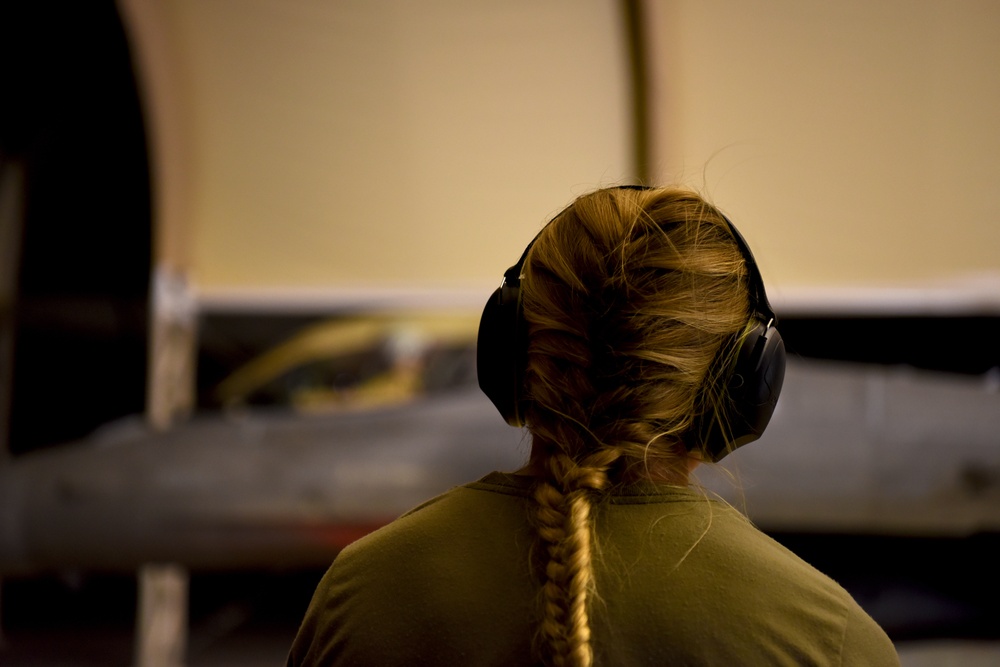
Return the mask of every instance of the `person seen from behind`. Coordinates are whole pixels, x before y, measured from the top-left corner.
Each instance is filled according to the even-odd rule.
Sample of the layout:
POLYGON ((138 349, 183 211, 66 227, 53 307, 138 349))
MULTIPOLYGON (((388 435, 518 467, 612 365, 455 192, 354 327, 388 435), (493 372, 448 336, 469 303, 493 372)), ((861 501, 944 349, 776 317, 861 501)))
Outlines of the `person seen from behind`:
POLYGON ((691 483, 691 470, 759 437, 775 406, 784 370, 784 349, 753 257, 731 222, 699 195, 682 189, 620 186, 582 195, 541 230, 484 309, 479 341, 480 384, 509 424, 525 425, 531 437, 530 459, 516 472, 494 472, 429 501, 341 551, 317 588, 287 659, 290 667, 345 665, 537 665, 562 666, 899 665, 889 637, 843 588, 758 530, 740 512, 691 483))

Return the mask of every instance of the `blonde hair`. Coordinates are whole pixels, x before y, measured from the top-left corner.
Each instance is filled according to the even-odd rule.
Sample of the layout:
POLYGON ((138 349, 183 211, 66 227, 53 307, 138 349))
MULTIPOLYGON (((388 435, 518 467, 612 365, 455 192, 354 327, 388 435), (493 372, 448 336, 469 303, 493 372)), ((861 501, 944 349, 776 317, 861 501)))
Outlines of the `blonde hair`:
POLYGON ((611 486, 629 478, 685 466, 691 430, 701 414, 712 409, 712 375, 718 373, 720 349, 728 349, 748 324, 749 308, 745 262, 722 215, 698 195, 683 190, 610 188, 580 197, 543 230, 527 255, 521 284, 523 309, 528 335, 525 379, 526 421, 533 438, 532 463, 538 475, 533 492, 534 522, 540 546, 542 588, 538 644, 542 659, 548 664, 589 666, 593 663, 588 602, 594 593, 592 508, 611 486))

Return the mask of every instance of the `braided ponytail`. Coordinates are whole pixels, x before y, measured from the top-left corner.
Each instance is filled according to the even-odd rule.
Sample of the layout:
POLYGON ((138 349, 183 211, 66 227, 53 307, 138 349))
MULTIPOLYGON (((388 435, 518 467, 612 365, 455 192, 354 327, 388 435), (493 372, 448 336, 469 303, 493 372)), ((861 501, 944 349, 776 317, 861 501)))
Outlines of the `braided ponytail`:
POLYGON ((743 261, 719 213, 693 193, 663 189, 644 191, 608 188, 580 198, 546 228, 533 245, 525 263, 522 296, 528 339, 525 379, 527 424, 532 434, 532 465, 537 477, 533 491, 534 523, 539 544, 541 590, 538 651, 545 663, 557 666, 588 667, 594 663, 589 602, 595 591, 593 508, 613 485, 638 475, 669 478, 687 466, 683 438, 704 406, 698 405, 700 388, 721 345, 746 325, 748 313, 743 261))

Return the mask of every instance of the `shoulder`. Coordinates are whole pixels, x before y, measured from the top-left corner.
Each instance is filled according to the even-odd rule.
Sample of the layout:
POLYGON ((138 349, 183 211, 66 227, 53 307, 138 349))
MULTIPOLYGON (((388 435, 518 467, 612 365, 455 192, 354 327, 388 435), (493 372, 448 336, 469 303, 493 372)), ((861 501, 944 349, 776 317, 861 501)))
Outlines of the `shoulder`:
MULTIPOLYGON (((503 599, 512 589, 525 589, 518 599, 532 600, 526 560, 519 558, 530 538, 519 495, 491 493, 474 484, 456 488, 417 507, 390 524, 349 545, 337 557, 318 586, 291 651, 297 665, 366 664, 438 664, 440 658, 462 650, 474 651, 473 639, 484 645, 491 643, 481 631, 498 628, 490 600, 503 599), (465 627, 480 631, 480 637, 473 632, 455 635, 465 627), (484 571, 497 576, 482 577, 484 571)), ((508 623, 510 633, 529 636, 530 630, 508 623)), ((528 607, 516 610, 518 618, 528 618, 528 607)), ((459 657, 441 664, 461 663, 459 657)))
POLYGON ((825 665, 843 655, 840 664, 898 665, 892 642, 843 587, 762 532, 733 507, 693 494, 676 494, 671 502, 632 504, 619 513, 613 505, 604 543, 601 588, 610 618, 631 620, 604 628, 606 634, 630 636, 622 645, 640 645, 645 653, 660 651, 664 657, 703 664, 774 664, 825 665), (677 646, 650 645, 650 638, 668 634, 686 638, 677 646), (664 652, 680 650, 684 655, 664 652))
POLYGON ((892 666, 900 664, 900 660, 892 642, 883 630, 858 605, 853 605, 845 621, 843 638, 841 644, 840 665, 865 665, 892 666))
POLYGON ((494 535, 520 531, 524 525, 526 495, 514 489, 490 483, 488 478, 456 487, 413 508, 395 520, 351 544, 343 550, 334 563, 335 567, 346 567, 356 560, 385 559, 398 560, 404 553, 414 549, 424 551, 424 545, 433 544, 443 549, 456 542, 491 541, 494 535))

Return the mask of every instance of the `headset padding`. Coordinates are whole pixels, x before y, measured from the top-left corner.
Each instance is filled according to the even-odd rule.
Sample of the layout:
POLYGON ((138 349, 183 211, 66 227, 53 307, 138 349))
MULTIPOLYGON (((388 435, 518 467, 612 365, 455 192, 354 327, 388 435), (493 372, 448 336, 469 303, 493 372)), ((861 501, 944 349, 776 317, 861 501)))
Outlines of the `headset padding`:
POLYGON ((691 443, 713 461, 717 461, 736 448, 758 439, 764 432, 773 414, 783 384, 786 354, 783 341, 777 329, 768 323, 758 323, 745 339, 739 349, 734 367, 725 387, 725 402, 699 420, 694 439, 701 440, 701 444, 691 443))
POLYGON ((506 282, 495 290, 485 305, 480 323, 477 346, 477 374, 480 387, 496 407, 508 424, 518 427, 524 425, 520 407, 520 397, 522 393, 525 340, 519 312, 519 289, 508 286, 506 282))

